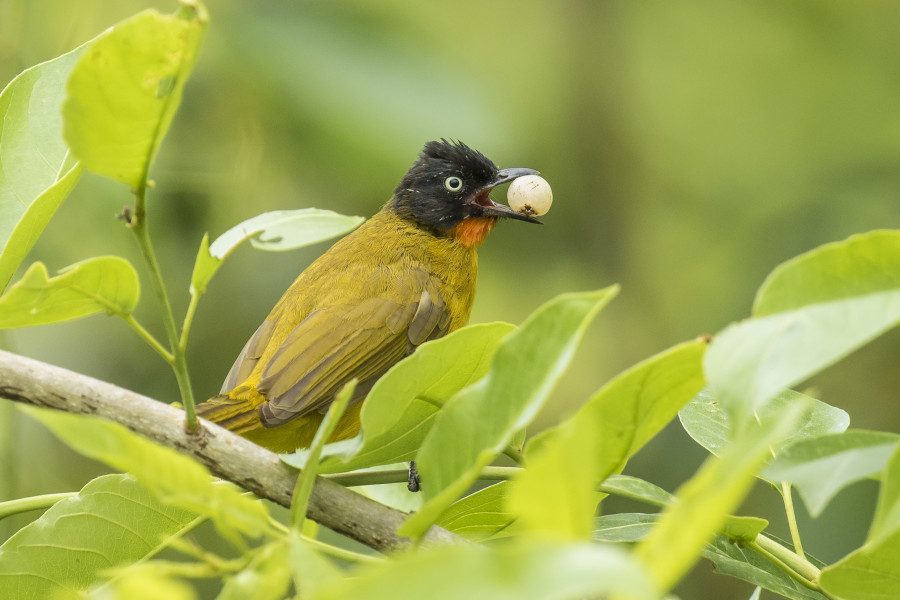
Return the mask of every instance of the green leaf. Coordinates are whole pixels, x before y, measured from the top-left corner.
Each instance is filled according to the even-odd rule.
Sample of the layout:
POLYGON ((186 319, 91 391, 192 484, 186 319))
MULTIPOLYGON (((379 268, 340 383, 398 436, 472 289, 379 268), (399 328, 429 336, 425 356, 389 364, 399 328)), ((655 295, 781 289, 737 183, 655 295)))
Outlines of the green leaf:
POLYGON ((42 423, 66 444, 84 455, 131 474, 166 503, 186 509, 211 518, 219 529, 235 543, 239 543, 236 530, 254 537, 269 530, 267 509, 260 501, 244 496, 236 486, 223 482, 215 482, 204 466, 183 455, 141 437, 119 424, 92 417, 23 406, 22 410, 42 423))
POLYGON ((64 84, 84 45, 61 56, 27 69, 10 82, 0 94, 0 207, 0 292, 4 289, 56 210, 71 191, 81 174, 81 166, 69 157, 68 149, 62 138, 62 116, 59 108, 64 96, 64 84))
POLYGON ((633 476, 615 474, 610 476, 605 480, 600 489, 608 493, 662 507, 672 502, 675 498, 670 493, 651 483, 633 476))
POLYGON ((89 593, 86 600, 195 600, 197 596, 192 587, 188 584, 166 575, 148 572, 144 570, 133 572, 129 570, 124 573, 115 577, 110 583, 89 593))
POLYGON ((754 303, 753 314, 759 316, 795 309, 806 305, 852 298, 900 288, 900 231, 881 230, 852 236, 846 240, 824 245, 794 258, 778 266, 768 277, 759 290, 754 303))
POLYGON ((783 449, 777 457, 763 472, 763 477, 770 481, 786 481, 792 483, 798 490, 812 517, 819 516, 834 495, 849 484, 881 472, 900 442, 900 435, 886 432, 859 430, 850 430, 844 433, 823 435, 799 441, 783 449))
MULTIPOLYGON (((635 477, 620 475, 611 475, 599 489, 603 492, 661 507, 665 507, 675 501, 675 497, 656 485, 635 477)), ((765 529, 769 524, 767 520, 755 517, 736 516, 728 515, 720 531, 733 540, 750 540, 765 529)))
POLYGON ((515 433, 510 441, 509 446, 513 449, 521 453, 524 449, 526 441, 527 433, 527 428, 522 428, 515 433))
POLYGON ((334 563, 314 549, 312 545, 305 541, 296 530, 291 530, 288 536, 289 550, 288 559, 295 586, 300 598, 309 598, 323 585, 330 584, 342 578, 344 574, 334 563))
POLYGON ((76 319, 101 312, 123 316, 129 315, 137 304, 140 291, 137 273, 128 261, 118 257, 109 256, 93 258, 73 264, 61 270, 58 276, 50 278, 44 263, 34 263, 20 280, 12 286, 0 299, 0 329, 47 324, 76 319))
POLYGON ((707 343, 698 340, 679 345, 642 362, 616 377, 599 391, 572 417, 557 427, 541 435, 536 449, 531 443, 526 450, 527 468, 515 481, 510 496, 510 509, 521 516, 522 525, 529 530, 585 538, 589 536, 598 498, 595 488, 610 475, 621 471, 629 458, 658 433, 704 385, 702 359, 707 343))
MULTIPOLYGON (((816 437, 825 434, 840 433, 846 430, 850 421, 849 415, 842 409, 834 407, 793 390, 784 390, 757 411, 758 416, 763 420, 792 403, 805 402, 811 407, 801 419, 796 430, 789 433, 782 442, 772 449, 775 455, 779 454, 783 448, 797 441, 816 437)), ((731 436, 730 418, 728 413, 709 388, 705 388, 679 412, 679 418, 684 429, 695 441, 713 454, 718 455, 723 447, 728 444, 731 436)))
POLYGON ((822 589, 833 597, 845 600, 888 600, 900 597, 900 533, 895 533, 879 544, 866 544, 834 564, 823 569, 819 581, 822 589))
POLYGON ((94 40, 83 53, 73 68, 67 84, 67 97, 63 105, 63 134, 73 154, 89 169, 137 189, 144 185, 150 165, 180 103, 183 87, 192 69, 207 21, 206 9, 198 2, 185 7, 176 15, 163 15, 150 9, 118 24, 94 40))
POLYGON ((480 470, 505 448, 517 431, 527 426, 534 417, 571 360, 577 345, 592 319, 618 292, 617 286, 594 292, 563 294, 545 304, 529 317, 520 329, 506 336, 495 354, 489 371, 483 378, 454 395, 441 411, 417 455, 417 462, 426 499, 424 508, 409 518, 400 529, 402 535, 420 536, 454 500, 460 497, 476 479, 480 470))
POLYGON ((756 304, 757 317, 728 327, 714 338, 705 358, 705 366, 711 389, 743 427, 754 411, 783 389, 799 383, 840 359, 900 322, 900 232, 874 232, 839 243, 820 247, 777 268, 761 289, 756 304))
MULTIPOLYGON (((743 580, 794 600, 825 600, 825 596, 803 586, 778 567, 768 558, 749 545, 737 542, 719 533, 702 549, 702 556, 714 564, 716 572, 743 580)), ((598 517, 595 522, 594 539, 601 542, 619 543, 626 542, 638 542, 646 538, 661 516, 655 514, 623 513, 598 517)))
POLYGON ((426 590, 429 600, 456 600, 460 598, 489 598, 493 600, 555 600, 620 595, 636 600, 656 598, 643 572, 628 556, 614 548, 587 543, 575 544, 530 543, 521 542, 491 547, 476 544, 450 545, 410 553, 372 568, 356 571, 356 576, 318 589, 312 596, 313 600, 333 600, 341 598, 360 600, 395 600, 399 597, 420 597, 426 590))
POLYGON ((128 475, 106 475, 91 481, 74 497, 58 502, 39 518, 16 533, 0 547, 0 597, 24 600, 42 600, 46 598, 80 598, 79 593, 106 579, 105 571, 151 557, 167 546, 169 541, 184 534, 199 523, 196 513, 161 503, 151 492, 128 475))
POLYGON ((531 531, 568 537, 589 537, 598 498, 595 487, 611 474, 624 468, 626 461, 673 418, 677 412, 703 386, 702 359, 706 344, 700 340, 678 346, 641 363, 615 378, 590 399, 574 416, 559 426, 541 435, 536 448, 530 444, 527 450, 527 469, 514 481, 509 499, 509 509, 520 516, 522 526, 531 531))
POLYGON ((575 420, 592 420, 598 428, 600 465, 593 479, 598 483, 611 474, 621 472, 627 460, 663 429, 676 415, 679 409, 698 393, 705 383, 701 362, 707 346, 705 341, 698 340, 678 345, 637 364, 612 380, 591 398, 576 414, 575 420))
POLYGON ((743 517, 729 516, 722 528, 722 533, 731 540, 735 542, 749 542, 754 540, 770 523, 765 519, 754 517, 743 517))
POLYGON ((357 227, 365 220, 361 217, 345 216, 331 211, 312 208, 276 211, 261 214, 242 222, 224 233, 209 245, 208 236, 203 237, 194 268, 191 281, 192 289, 199 293, 204 293, 207 285, 224 260, 242 243, 249 240, 255 248, 272 251, 283 251, 309 246, 344 234, 357 227))
POLYGON ((509 489, 509 482, 503 481, 482 489, 459 500, 442 513, 436 524, 468 539, 478 542, 509 535, 511 527, 517 516, 505 509, 505 505, 509 489))
POLYGON ((888 536, 900 530, 900 445, 898 445, 883 472, 879 496, 875 514, 867 539, 867 543, 878 543, 882 541, 888 536))
POLYGON ((653 529, 660 519, 660 514, 634 513, 620 513, 616 514, 604 515, 595 518, 592 536, 595 541, 606 543, 634 543, 644 540, 653 529))
POLYGON ((741 502, 751 487, 755 473, 770 455, 770 447, 776 444, 794 428, 808 407, 802 401, 785 407, 782 411, 763 421, 758 428, 748 428, 742 431, 739 437, 722 452, 721 458, 711 456, 693 477, 683 484, 676 494, 677 501, 666 508, 660 521, 649 537, 637 547, 636 554, 648 569, 659 590, 668 590, 684 575, 700 554, 704 546, 723 525, 727 517, 741 502))
POLYGON ((596 490, 597 481, 595 477, 599 460, 597 449, 601 428, 594 419, 580 419, 576 417, 555 428, 552 440, 542 445, 535 458, 528 454, 527 467, 511 483, 506 505, 509 511, 517 516, 519 529, 530 534, 563 539, 589 539, 592 527, 592 520, 601 496, 596 490))
MULTIPOLYGON (((440 339, 428 342, 397 364, 379 379, 368 395, 361 411, 361 431, 355 438, 327 445, 323 452, 321 472, 339 472, 411 460, 430 430, 440 406, 460 390, 484 376, 502 339, 515 328, 511 324, 497 322, 464 327, 440 339)), ((282 458, 288 463, 299 468, 306 461, 307 449, 282 458)))
POLYGON ((254 551, 254 556, 249 565, 234 575, 227 578, 216 600, 280 600, 284 599, 291 581, 291 573, 288 563, 288 547, 282 539, 268 544, 254 551))
POLYGON ((900 289, 889 292, 879 293, 809 306, 731 325, 715 337, 706 355, 705 366, 711 388, 722 403, 742 416, 741 422, 783 389, 803 381, 892 327, 900 320, 900 289))

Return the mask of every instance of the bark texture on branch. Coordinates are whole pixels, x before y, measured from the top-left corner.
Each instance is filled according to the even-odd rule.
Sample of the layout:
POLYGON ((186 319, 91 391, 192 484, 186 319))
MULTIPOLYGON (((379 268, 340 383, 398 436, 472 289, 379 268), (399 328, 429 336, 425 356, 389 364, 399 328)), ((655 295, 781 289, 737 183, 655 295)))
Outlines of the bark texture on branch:
MULTIPOLYGON (((198 433, 184 430, 184 414, 182 410, 105 382, 42 362, 0 350, 0 398, 76 413, 93 415, 114 421, 147 438, 191 456, 208 467, 216 475, 283 506, 289 507, 298 472, 281 461, 277 455, 214 424, 204 421, 198 433)), ((386 551, 406 546, 411 540, 396 535, 396 529, 408 515, 360 495, 333 482, 318 478, 311 493, 308 518, 377 550, 386 551)), ((424 540, 431 542, 460 542, 461 538, 439 527, 432 527, 424 540)))

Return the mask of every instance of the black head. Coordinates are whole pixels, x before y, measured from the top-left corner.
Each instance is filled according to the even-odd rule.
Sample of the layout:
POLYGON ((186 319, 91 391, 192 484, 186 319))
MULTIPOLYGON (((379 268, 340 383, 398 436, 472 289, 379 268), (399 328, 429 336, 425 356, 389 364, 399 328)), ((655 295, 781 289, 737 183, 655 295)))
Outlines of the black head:
POLYGON ((399 215, 439 234, 449 234, 466 219, 484 217, 493 218, 504 217, 537 223, 541 223, 537 219, 517 213, 508 207, 494 202, 488 197, 492 188, 524 175, 537 174, 536 170, 519 168, 501 170, 490 160, 479 152, 458 141, 452 142, 443 140, 427 142, 417 160, 405 175, 396 189, 390 204, 399 215))

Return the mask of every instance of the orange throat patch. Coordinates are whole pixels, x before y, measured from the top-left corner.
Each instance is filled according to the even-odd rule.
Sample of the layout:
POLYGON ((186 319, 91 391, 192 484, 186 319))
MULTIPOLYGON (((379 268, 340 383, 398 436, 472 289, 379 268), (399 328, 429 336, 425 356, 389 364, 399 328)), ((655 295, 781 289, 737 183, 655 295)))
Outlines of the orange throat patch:
POLYGON ((467 247, 471 247, 481 245, 497 221, 497 217, 471 217, 465 219, 453 229, 453 233, 454 237, 467 247))

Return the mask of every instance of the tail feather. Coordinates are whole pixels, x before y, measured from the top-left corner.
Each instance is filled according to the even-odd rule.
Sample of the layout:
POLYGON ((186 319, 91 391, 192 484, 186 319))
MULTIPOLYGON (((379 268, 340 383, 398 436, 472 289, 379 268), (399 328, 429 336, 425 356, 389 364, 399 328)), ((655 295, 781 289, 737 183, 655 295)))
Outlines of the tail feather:
POLYGON ((220 394, 196 406, 198 416, 210 421, 238 434, 242 434, 257 429, 261 427, 258 411, 254 405, 245 398, 233 398, 226 394, 220 394))

